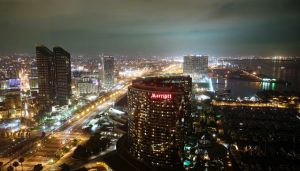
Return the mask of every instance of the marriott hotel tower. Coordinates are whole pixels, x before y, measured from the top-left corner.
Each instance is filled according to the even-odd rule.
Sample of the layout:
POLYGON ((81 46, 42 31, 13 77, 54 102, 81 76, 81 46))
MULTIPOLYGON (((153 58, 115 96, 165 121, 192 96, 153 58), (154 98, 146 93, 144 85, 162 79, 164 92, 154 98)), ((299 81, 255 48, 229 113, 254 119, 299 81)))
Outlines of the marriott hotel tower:
POLYGON ((180 163, 178 155, 178 148, 182 146, 185 127, 190 117, 191 109, 191 99, 192 81, 190 76, 169 76, 167 77, 153 77, 139 78, 133 81, 128 91, 128 101, 129 123, 128 136, 129 150, 132 155, 139 160, 141 160, 156 166, 167 167, 171 167, 180 163))

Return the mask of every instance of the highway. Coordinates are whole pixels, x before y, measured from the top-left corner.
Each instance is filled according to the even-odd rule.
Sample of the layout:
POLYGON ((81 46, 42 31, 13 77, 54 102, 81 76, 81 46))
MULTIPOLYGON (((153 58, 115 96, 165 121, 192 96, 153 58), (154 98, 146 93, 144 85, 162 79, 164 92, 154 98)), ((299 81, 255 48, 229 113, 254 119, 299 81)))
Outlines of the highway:
MULTIPOLYGON (((5 163, 4 169, 17 160, 21 157, 25 157, 25 160, 22 165, 23 165, 23 170, 29 171, 37 164, 42 164, 46 170, 58 170, 57 165, 53 164, 61 161, 55 161, 55 155, 61 151, 65 147, 69 146, 70 142, 75 139, 79 140, 81 142, 87 141, 90 136, 82 131, 82 127, 87 123, 100 112, 106 110, 115 100, 124 95, 127 91, 128 85, 130 85, 128 81, 123 88, 119 90, 115 90, 107 93, 106 95, 102 96, 94 101, 85 106, 78 112, 73 115, 73 117, 58 129, 48 133, 46 137, 41 140, 40 139, 36 141, 27 149, 20 155, 17 155, 11 158, 10 159, 11 163, 5 163)), ((20 171, 22 166, 19 166, 20 171)), ((63 156, 62 159, 66 159, 63 156)))

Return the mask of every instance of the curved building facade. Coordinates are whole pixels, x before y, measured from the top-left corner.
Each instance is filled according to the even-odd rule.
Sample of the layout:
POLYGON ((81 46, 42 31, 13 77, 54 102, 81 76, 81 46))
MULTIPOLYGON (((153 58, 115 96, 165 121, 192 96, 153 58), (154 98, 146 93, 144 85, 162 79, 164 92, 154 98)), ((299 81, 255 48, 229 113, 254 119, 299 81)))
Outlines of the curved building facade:
POLYGON ((180 163, 178 156, 178 146, 181 145, 184 127, 184 119, 190 112, 191 77, 186 76, 176 76, 171 77, 157 77, 139 78, 134 80, 128 91, 128 103, 129 119, 128 140, 130 153, 138 159, 157 166, 168 167, 176 165, 180 163))

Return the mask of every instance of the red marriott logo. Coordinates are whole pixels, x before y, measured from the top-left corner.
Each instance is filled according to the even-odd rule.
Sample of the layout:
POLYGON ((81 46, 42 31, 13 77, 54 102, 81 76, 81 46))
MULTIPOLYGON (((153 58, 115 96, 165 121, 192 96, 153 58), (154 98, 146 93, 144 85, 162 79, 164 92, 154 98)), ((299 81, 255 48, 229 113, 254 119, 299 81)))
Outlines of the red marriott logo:
POLYGON ((172 94, 164 94, 156 93, 152 93, 151 95, 151 99, 168 99, 168 100, 172 98, 172 94))

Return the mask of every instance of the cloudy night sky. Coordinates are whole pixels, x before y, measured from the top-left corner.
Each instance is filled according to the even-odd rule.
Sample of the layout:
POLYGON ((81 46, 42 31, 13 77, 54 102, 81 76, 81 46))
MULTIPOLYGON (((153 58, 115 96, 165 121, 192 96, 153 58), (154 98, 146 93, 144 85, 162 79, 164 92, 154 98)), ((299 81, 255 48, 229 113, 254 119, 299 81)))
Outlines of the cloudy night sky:
POLYGON ((95 55, 101 52, 116 55, 160 55, 164 56, 173 55, 179 56, 188 53, 207 54, 216 56, 267 55, 300 55, 300 0, 294 0, 0 0, 0 54, 19 53, 34 53, 34 46, 39 43, 50 47, 60 45, 73 54, 82 54, 95 55))

